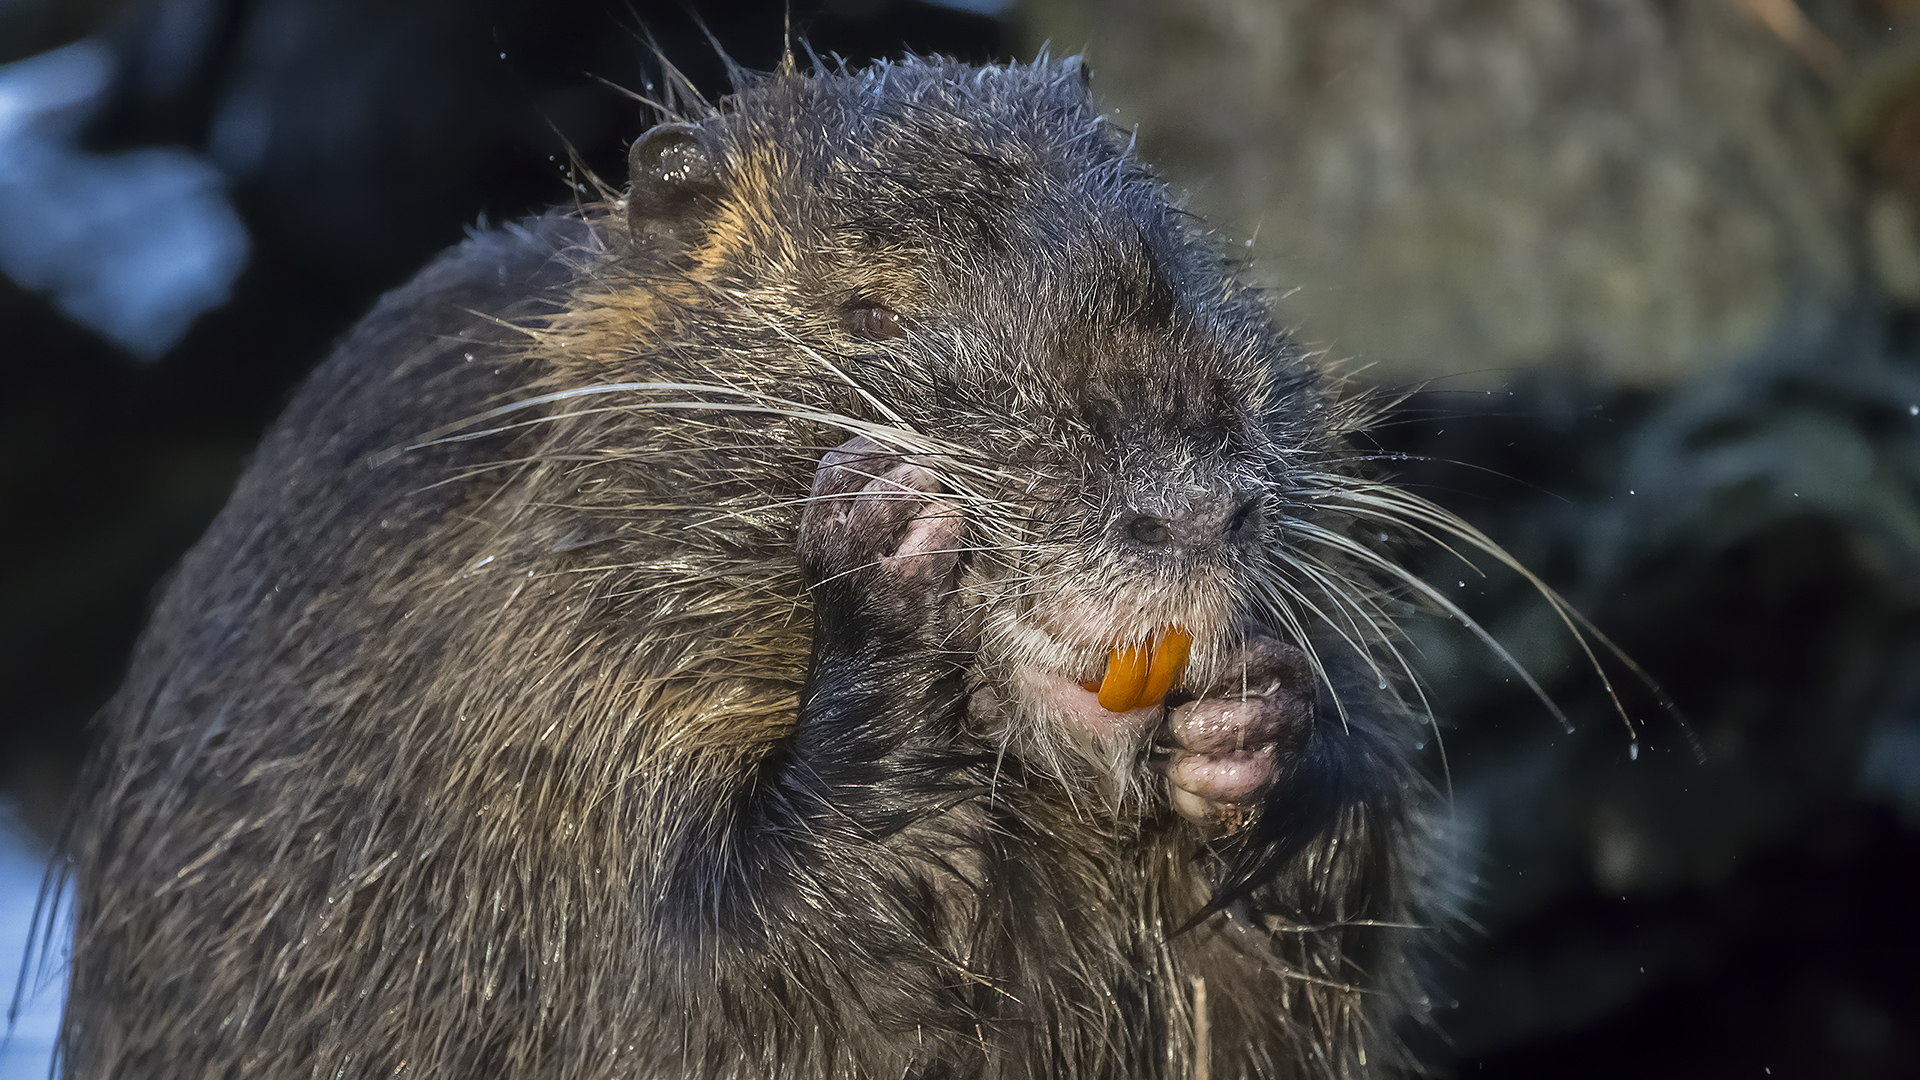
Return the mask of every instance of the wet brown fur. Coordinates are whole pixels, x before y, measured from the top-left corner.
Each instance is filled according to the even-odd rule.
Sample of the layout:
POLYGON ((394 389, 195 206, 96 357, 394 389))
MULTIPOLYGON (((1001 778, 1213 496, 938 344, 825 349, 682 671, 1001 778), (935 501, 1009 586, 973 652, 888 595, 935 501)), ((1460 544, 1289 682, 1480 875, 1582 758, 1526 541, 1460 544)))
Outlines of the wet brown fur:
MULTIPOLYGON (((712 183, 666 170, 653 190, 686 202, 599 205, 475 236, 381 302, 306 385, 162 600, 102 729, 69 848, 79 918, 63 1063, 72 1077, 1190 1077, 1335 1077, 1389 1070, 1415 985, 1407 950, 1428 910, 1426 792, 1411 759, 1418 723, 1391 693, 1393 592, 1371 538, 1392 524, 1343 439, 1363 418, 1331 394, 1088 102, 1076 61, 991 70, 917 60, 860 72, 752 76, 728 104, 677 119, 697 162, 722 166, 712 183), (1194 677, 1231 670, 1235 635, 1256 623, 1313 648, 1323 701, 1313 740, 1240 833, 1213 837, 1170 812, 1147 744, 1120 748, 1116 780, 1060 733, 1021 725, 994 673, 1021 656, 1007 627, 1051 602, 1070 578, 1099 604, 1137 604, 1143 628, 1169 611, 1206 632, 1194 677), (821 455, 860 433, 927 464, 961 506, 968 532, 958 593, 928 597, 948 631, 887 623, 857 576, 822 583, 794 552, 802 511, 821 455), (1254 486, 1266 518, 1264 549, 1173 569, 1104 555, 1114 506, 1171 480, 1254 486), (899 311, 910 330, 899 342, 850 338, 846 314, 875 303, 899 311), (1196 980, 1204 983, 1206 1045, 1196 1044, 1196 980)), ((1092 664, 1129 614, 1048 656, 1053 667, 1092 664)))

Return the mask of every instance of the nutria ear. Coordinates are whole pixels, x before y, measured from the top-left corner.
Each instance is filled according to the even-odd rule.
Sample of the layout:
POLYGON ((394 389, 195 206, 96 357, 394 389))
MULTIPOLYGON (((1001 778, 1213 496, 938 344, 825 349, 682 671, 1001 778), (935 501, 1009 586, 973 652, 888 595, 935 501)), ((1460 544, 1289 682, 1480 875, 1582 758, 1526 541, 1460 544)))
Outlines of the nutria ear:
POLYGON ((630 190, 628 200, 629 225, 635 240, 645 248, 664 242, 680 247, 704 231, 706 213, 719 201, 726 183, 724 155, 712 133, 694 124, 676 122, 657 125, 634 143, 629 154, 630 190))

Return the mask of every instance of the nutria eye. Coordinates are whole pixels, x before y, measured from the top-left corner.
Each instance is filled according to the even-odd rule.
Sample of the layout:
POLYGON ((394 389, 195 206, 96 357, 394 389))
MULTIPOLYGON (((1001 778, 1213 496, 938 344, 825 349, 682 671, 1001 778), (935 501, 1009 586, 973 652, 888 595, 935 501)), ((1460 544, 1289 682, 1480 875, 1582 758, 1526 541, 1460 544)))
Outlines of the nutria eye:
POLYGON ((899 315, 887 307, 874 305, 851 308, 846 313, 844 319, 846 329, 852 336, 874 342, 895 339, 903 336, 904 332, 899 315))

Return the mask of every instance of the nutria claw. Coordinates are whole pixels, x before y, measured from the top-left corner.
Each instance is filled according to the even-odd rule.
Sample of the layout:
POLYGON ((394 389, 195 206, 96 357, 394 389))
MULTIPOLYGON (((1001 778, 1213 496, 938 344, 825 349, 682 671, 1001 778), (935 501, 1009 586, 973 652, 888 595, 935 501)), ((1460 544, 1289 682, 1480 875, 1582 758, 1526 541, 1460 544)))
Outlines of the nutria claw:
POLYGON ((823 586, 841 582, 851 584, 866 618, 879 618, 904 630, 929 626, 951 595, 959 565, 964 516, 956 504, 939 496, 943 486, 931 470, 865 436, 857 436, 822 456, 798 531, 797 548, 817 598, 823 586))
POLYGON ((1268 634, 1253 632, 1247 637, 1239 661, 1222 666, 1221 674, 1191 700, 1168 710, 1165 734, 1175 747, 1166 765, 1172 805, 1184 818, 1223 832, 1234 832, 1244 825, 1260 803, 1271 797, 1288 771, 1300 759, 1312 730, 1317 686, 1309 659, 1302 650, 1268 634))

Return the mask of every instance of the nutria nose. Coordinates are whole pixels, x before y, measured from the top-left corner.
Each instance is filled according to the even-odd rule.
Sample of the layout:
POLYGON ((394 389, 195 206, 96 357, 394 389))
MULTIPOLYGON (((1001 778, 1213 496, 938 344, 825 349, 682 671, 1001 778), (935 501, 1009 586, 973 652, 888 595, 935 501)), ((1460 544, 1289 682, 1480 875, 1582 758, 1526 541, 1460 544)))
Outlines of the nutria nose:
POLYGON ((1250 544, 1259 535, 1259 502, 1256 496, 1236 494, 1208 494, 1181 498, 1143 499, 1125 509, 1116 523, 1119 534, 1128 547, 1171 553, 1197 554, 1212 549, 1250 544))

